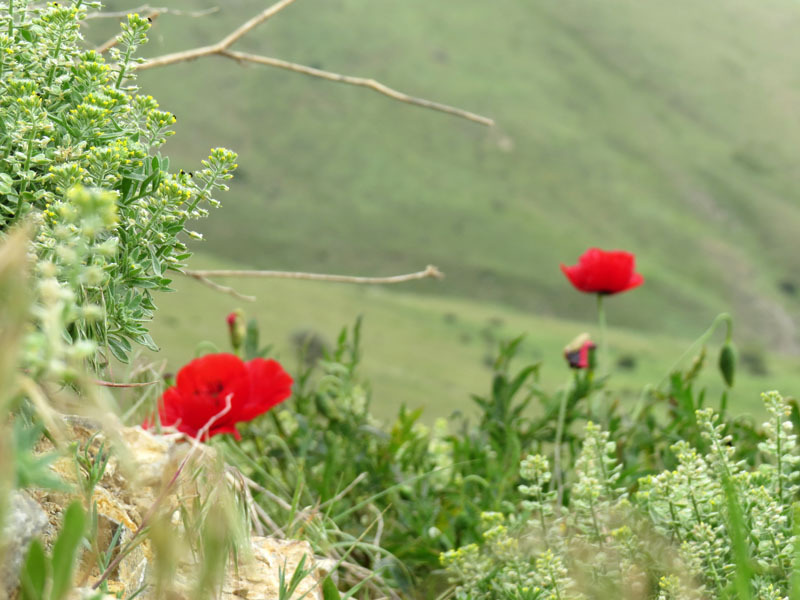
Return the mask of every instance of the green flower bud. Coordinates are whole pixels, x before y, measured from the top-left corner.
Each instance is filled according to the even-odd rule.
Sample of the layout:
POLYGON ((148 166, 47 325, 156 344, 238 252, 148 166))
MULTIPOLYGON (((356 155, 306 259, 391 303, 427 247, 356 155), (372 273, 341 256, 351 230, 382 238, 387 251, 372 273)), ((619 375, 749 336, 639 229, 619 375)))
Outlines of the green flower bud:
POLYGON ((720 352, 718 365, 723 378, 728 387, 732 387, 734 380, 735 370, 737 355, 735 347, 731 341, 726 341, 720 352))

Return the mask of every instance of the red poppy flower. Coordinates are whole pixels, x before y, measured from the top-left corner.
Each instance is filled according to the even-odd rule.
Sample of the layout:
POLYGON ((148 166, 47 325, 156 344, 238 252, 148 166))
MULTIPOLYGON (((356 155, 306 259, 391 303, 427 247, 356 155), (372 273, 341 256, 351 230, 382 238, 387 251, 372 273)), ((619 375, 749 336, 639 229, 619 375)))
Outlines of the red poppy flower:
POLYGON ((161 425, 172 426, 189 436, 196 437, 211 422, 205 438, 224 433, 229 433, 240 439, 236 426, 238 422, 248 421, 264 413, 287 398, 291 393, 292 379, 276 361, 257 358, 245 363, 234 354, 221 353, 207 355, 191 361, 178 372, 175 386, 168 388, 163 395, 159 409, 161 425), (231 404, 230 410, 222 414, 229 400, 231 404))
POLYGON ((635 272, 635 258, 633 254, 623 251, 606 251, 596 248, 590 248, 580 257, 577 265, 571 266, 561 265, 562 270, 574 287, 583 292, 608 295, 623 292, 639 286, 645 281, 641 274, 635 272))

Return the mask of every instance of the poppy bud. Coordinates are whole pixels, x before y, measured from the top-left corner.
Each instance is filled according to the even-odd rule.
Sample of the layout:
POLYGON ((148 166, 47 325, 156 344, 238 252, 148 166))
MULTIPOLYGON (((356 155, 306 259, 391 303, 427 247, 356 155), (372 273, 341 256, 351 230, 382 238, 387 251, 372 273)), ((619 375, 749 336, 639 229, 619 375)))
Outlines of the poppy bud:
POLYGON ((226 321, 229 329, 229 333, 232 349, 238 354, 242 346, 246 334, 246 330, 243 317, 244 317, 243 311, 240 309, 236 309, 227 316, 226 321))
POLYGON ((737 355, 735 347, 731 341, 726 341, 721 349, 718 362, 720 371, 725 382, 728 387, 733 387, 734 379, 737 355))
POLYGON ((590 340, 589 335, 585 333, 580 335, 564 348, 564 355, 571 369, 590 369, 594 367, 594 352, 596 345, 590 340))

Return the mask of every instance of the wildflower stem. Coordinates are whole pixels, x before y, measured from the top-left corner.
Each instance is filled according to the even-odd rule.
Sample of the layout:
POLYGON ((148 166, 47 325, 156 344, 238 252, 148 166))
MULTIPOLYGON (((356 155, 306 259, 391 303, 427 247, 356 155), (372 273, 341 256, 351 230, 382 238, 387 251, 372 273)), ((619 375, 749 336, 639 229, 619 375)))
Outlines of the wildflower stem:
POLYGON ((598 293, 597 296, 597 308, 600 344, 600 358, 598 368, 598 370, 601 374, 607 371, 608 351, 606 333, 606 319, 603 301, 604 294, 598 293))
POLYGON ((22 184, 13 216, 10 222, 12 225, 17 222, 22 212, 23 198, 28 186, 29 180, 27 176, 29 170, 33 151, 33 142, 37 134, 37 129, 34 127, 28 140, 25 162, 23 168, 23 177, 26 177, 22 184))
POLYGON ((727 336, 729 340, 732 333, 732 316, 728 313, 720 313, 714 319, 708 329, 693 342, 675 362, 662 379, 658 387, 662 385, 690 353, 694 351, 699 346, 704 345, 714 332, 721 322, 725 322, 727 327, 727 336))

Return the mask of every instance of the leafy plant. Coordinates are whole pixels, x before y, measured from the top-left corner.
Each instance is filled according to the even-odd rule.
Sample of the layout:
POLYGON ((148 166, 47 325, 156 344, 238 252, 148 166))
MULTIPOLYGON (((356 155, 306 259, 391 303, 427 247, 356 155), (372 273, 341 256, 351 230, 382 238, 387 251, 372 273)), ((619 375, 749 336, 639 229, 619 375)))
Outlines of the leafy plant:
POLYGON ((53 547, 50 557, 46 556, 43 546, 37 539, 32 542, 20 578, 20 591, 22 600, 63 600, 72 588, 72 575, 79 548, 84 535, 86 516, 79 502, 73 502, 65 511, 61 529, 53 547))
POLYGON ((488 513, 483 514, 483 541, 443 553, 442 561, 451 574, 457 598, 597 598, 620 597, 624 589, 633 598, 785 598, 791 581, 796 581, 795 499, 799 488, 794 466, 799 460, 789 404, 775 391, 762 395, 772 421, 764 424, 766 438, 760 445, 762 464, 755 468, 736 458, 735 440, 727 431, 729 427, 710 409, 697 410, 696 419, 706 443, 702 451, 683 440, 671 447, 678 463, 674 468, 642 479, 634 495, 619 486, 622 469, 609 434, 590 422, 585 429, 585 438, 575 469, 570 505, 560 514, 555 510, 555 495, 546 457, 531 455, 521 462, 521 475, 531 482, 519 488, 525 498, 508 514, 488 513))
MULTIPOLYGON (((128 15, 108 62, 100 53, 85 48, 80 30, 87 8, 98 4, 81 0, 43 4, 17 0, 0 13, 0 161, 0 235, 6 235, 15 224, 29 222, 35 225, 34 245, 39 276, 53 280, 52 291, 64 295, 66 339, 69 344, 94 343, 105 361, 112 355, 126 361, 134 342, 155 349, 146 325, 155 308, 152 291, 169 289, 171 271, 178 271, 190 254, 180 236, 201 237, 187 228, 188 221, 208 215, 205 206, 219 206, 214 193, 225 188, 236 165, 236 154, 217 147, 195 173, 170 172, 169 159, 158 154, 158 149, 172 133, 175 116, 162 110, 151 96, 138 94, 134 83, 137 50, 147 41, 148 20, 137 14, 128 15), (89 193, 80 188, 103 190, 89 193)), ((94 361, 91 344, 83 354, 94 361)))

